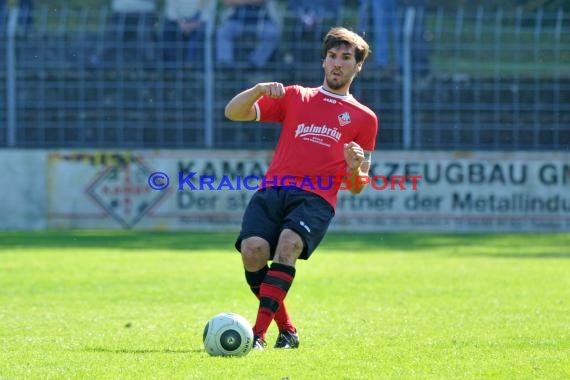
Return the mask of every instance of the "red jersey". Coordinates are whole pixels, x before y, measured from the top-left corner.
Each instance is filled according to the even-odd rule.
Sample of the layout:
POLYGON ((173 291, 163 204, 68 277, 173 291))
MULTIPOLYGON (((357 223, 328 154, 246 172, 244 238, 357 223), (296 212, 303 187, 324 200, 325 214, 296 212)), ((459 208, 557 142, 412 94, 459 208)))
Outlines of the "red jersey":
POLYGON ((322 87, 314 88, 307 88, 295 85, 286 87, 284 97, 277 99, 264 96, 256 102, 257 121, 268 122, 281 122, 282 128, 273 158, 265 176, 267 186, 293 186, 318 194, 335 208, 340 184, 339 174, 346 172, 347 166, 344 156, 344 144, 353 141, 360 145, 365 151, 373 151, 378 129, 378 121, 374 112, 360 103, 351 95, 342 96, 329 92, 322 87))

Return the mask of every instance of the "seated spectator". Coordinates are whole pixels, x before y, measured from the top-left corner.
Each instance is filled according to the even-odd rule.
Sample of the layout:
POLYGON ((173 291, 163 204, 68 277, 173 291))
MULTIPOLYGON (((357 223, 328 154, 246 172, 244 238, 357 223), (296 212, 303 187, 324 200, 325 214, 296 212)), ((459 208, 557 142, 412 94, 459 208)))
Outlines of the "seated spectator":
POLYGON ((293 13, 301 24, 306 29, 314 29, 316 25, 323 22, 327 22, 331 25, 324 27, 328 30, 330 27, 340 23, 340 14, 343 4, 343 0, 288 0, 288 10, 293 13))
MULTIPOLYGON (((23 35, 30 31, 33 24, 33 0, 19 0, 17 4, 18 4, 18 23, 21 29, 23 35)), ((7 22, 9 7, 6 7, 6 0, 0 0, 0 26, 5 29, 5 20, 7 22)), ((3 29, 2 32, 6 32, 3 29)))
POLYGON ((22 30, 25 35, 31 30, 33 23, 33 0, 19 0, 18 6, 19 8, 19 23, 22 30))
POLYGON ((285 61, 301 60, 309 62, 313 62, 320 59, 320 52, 316 52, 314 48, 314 44, 320 44, 323 36, 330 28, 340 24, 340 11, 342 7, 342 0, 288 0, 287 10, 290 17, 291 26, 287 29, 289 30, 287 41, 290 46, 286 46, 285 61))
POLYGON ((402 67, 401 40, 401 27, 395 0, 360 0, 359 5, 359 32, 368 35, 372 34, 372 52, 373 62, 376 68, 386 71, 390 66, 390 59, 393 58, 393 67, 399 71, 402 67))
POLYGON ((197 64, 197 54, 200 47, 204 45, 207 24, 214 21, 216 2, 209 0, 166 0, 165 9, 165 20, 162 33, 163 53, 164 59, 168 66, 179 66, 183 64, 187 67, 197 64))
POLYGON ((91 57, 91 64, 98 67, 102 62, 106 62, 114 58, 117 60, 112 64, 125 64, 139 62, 149 63, 155 61, 155 27, 157 20, 156 13, 156 4, 155 0, 112 0, 111 5, 111 15, 107 27, 107 31, 102 45, 97 53, 91 57))
MULTIPOLYGON (((223 0, 223 4, 228 7, 225 18, 222 21, 217 31, 217 63, 226 66, 235 67, 239 63, 235 61, 236 53, 236 40, 243 37, 246 34, 251 33, 256 39, 252 50, 246 59, 247 66, 258 68, 266 66, 275 53, 280 42, 280 27, 272 10, 272 1, 268 0, 223 0)), ((242 44, 239 49, 247 48, 246 44, 242 44)))
POLYGON ((414 24, 411 41, 412 47, 412 71, 415 76, 424 77, 428 76, 430 71, 430 48, 429 43, 432 37, 431 33, 426 26, 426 0, 404 0, 397 3, 400 8, 401 6, 401 14, 404 14, 406 8, 411 7, 415 9, 414 24))
MULTIPOLYGON (((6 32, 7 16, 6 11, 5 0, 0 0, 0 39, 4 41, 5 37, 4 35, 6 32)), ((1 45, 0 43, 0 68, 3 68, 5 59, 4 58, 4 51, 6 43, 2 43, 1 45)))

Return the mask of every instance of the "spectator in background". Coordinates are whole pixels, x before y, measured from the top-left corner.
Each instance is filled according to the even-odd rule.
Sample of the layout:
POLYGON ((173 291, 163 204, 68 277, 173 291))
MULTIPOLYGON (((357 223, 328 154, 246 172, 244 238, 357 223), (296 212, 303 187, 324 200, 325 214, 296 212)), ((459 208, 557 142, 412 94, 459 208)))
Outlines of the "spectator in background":
POLYGON ((178 66, 182 63, 187 67, 196 64, 197 55, 199 48, 203 46, 205 40, 207 24, 214 21, 216 4, 216 1, 206 0, 166 0, 165 7, 165 19, 162 34, 163 52, 163 56, 168 66, 174 65, 178 66))
MULTIPOLYGON (((22 34, 27 34, 30 30, 33 24, 33 0, 20 0, 18 3, 18 25, 22 28, 22 34)), ((8 9, 10 9, 6 7, 6 0, 0 0, 0 25, 4 26, 3 25, 5 20, 7 21, 8 13, 8 9)))
POLYGON ((287 9, 292 18, 292 24, 288 29, 287 43, 285 59, 287 63, 302 61, 313 62, 320 57, 315 55, 314 44, 319 44, 326 32, 332 27, 340 24, 340 12, 342 5, 342 0, 288 0, 287 9))
POLYGON ((91 57, 91 64, 98 67, 102 62, 107 62, 110 58, 112 52, 117 60, 114 64, 120 64, 132 62, 141 62, 147 63, 155 61, 155 26, 157 21, 156 12, 156 4, 155 0, 112 0, 111 5, 111 16, 107 25, 107 31, 102 45, 97 54, 91 57))
POLYGON ((403 0, 398 3, 398 7, 401 7, 400 13, 404 16, 406 8, 411 7, 415 9, 413 34, 411 40, 412 58, 412 71, 415 76, 424 77, 428 75, 430 71, 429 50, 429 42, 431 39, 431 34, 425 27, 425 0, 403 0))
POLYGON ((30 31, 33 25, 33 0, 20 0, 18 4, 19 8, 19 22, 20 26, 23 30, 23 33, 26 34, 30 31))
POLYGON ((359 15, 358 20, 359 30, 361 34, 369 35, 372 32, 372 48, 373 62, 376 68, 383 70, 390 68, 390 57, 393 57, 395 67, 399 71, 402 66, 401 43, 401 29, 395 0, 360 0, 359 5, 359 15), (392 43, 392 50, 390 47, 390 36, 392 43), (389 54, 391 49, 394 54, 389 54))
MULTIPOLYGON (((0 39, 4 39, 4 35, 6 32, 5 27, 6 23, 5 21, 7 16, 5 13, 6 11, 5 0, 0 0, 0 39)), ((0 47, 0 67, 2 67, 4 62, 4 53, 5 43, 3 43, 0 47)))
MULTIPOLYGON (((241 38, 248 33, 254 35, 256 39, 253 48, 246 61, 247 66, 255 68, 264 67, 273 56, 279 44, 280 34, 280 27, 277 21, 274 11, 274 3, 270 0, 223 0, 223 4, 227 7, 226 16, 222 21, 217 31, 217 63, 221 65, 233 67, 237 63, 235 62, 236 50, 236 39, 241 38)), ((239 48, 246 47, 244 42, 239 48)))

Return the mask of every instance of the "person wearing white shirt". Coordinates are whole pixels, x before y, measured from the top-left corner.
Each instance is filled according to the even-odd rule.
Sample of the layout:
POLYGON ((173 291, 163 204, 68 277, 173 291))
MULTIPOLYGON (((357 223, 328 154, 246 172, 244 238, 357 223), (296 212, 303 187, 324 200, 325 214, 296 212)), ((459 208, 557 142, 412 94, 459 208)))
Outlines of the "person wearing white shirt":
POLYGON ((217 64, 221 66, 236 67, 243 63, 252 68, 260 68, 266 66, 279 47, 281 36, 281 27, 276 19, 275 4, 273 0, 223 0, 222 2, 225 7, 225 16, 218 27, 216 39, 217 45, 216 56, 217 64), (236 48, 243 49, 247 44, 242 42, 244 34, 253 34, 256 38, 245 62, 237 62, 236 57, 236 48))
POLYGON ((157 20, 156 9, 156 0, 111 0, 111 12, 102 43, 97 52, 90 59, 90 65, 97 67, 108 64, 114 67, 121 65, 129 65, 141 62, 148 65, 155 63, 156 24, 157 20))
POLYGON ((200 49, 204 44, 207 24, 214 21, 215 16, 216 2, 209 0, 166 0, 165 5, 165 18, 162 33, 162 44, 163 58, 168 66, 172 65, 177 66, 182 62, 187 67, 198 64, 197 60, 197 56, 200 49))

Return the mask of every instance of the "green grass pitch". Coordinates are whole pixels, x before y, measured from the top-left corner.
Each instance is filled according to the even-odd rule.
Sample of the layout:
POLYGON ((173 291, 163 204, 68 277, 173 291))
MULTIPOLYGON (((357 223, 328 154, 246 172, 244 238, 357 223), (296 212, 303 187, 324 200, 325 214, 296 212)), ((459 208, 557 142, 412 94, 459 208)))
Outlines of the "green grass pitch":
MULTIPOLYGON (((254 321, 257 303, 246 286, 238 254, 233 251, 234 233, 64 232, 29 233, 0 232, 0 379, 417 379, 570 379, 570 234, 517 235, 353 234, 330 233, 310 261, 297 264, 297 275, 286 301, 300 332, 301 344, 299 350, 252 352, 243 358, 212 358, 202 348, 202 331, 207 319, 220 312, 232 310, 254 321)), ((276 329, 272 326, 268 335, 270 346, 275 341, 276 329)))

